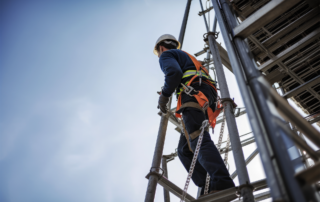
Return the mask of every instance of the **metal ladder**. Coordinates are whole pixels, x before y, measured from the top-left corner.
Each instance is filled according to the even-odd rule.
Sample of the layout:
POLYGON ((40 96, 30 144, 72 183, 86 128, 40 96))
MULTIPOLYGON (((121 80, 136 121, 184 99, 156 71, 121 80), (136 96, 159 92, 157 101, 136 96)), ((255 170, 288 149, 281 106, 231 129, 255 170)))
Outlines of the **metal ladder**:
MULTIPOLYGON (((234 1, 228 2, 224 0, 212 0, 213 7, 227 50, 228 58, 225 57, 225 53, 216 42, 214 33, 209 31, 205 16, 206 11, 202 10, 207 30, 207 49, 201 52, 211 51, 220 87, 222 98, 230 98, 223 71, 222 64, 232 69, 240 89, 254 136, 254 140, 257 144, 258 150, 254 151, 246 160, 243 156, 242 146, 236 126, 232 102, 225 102, 227 123, 230 134, 232 149, 235 157, 236 171, 231 176, 238 174, 240 186, 196 199, 187 194, 186 201, 229 201, 235 199, 237 193, 247 202, 271 196, 274 201, 292 201, 296 202, 311 201, 320 201, 315 185, 320 179, 320 173, 319 152, 315 151, 299 136, 292 130, 284 120, 288 121, 318 147, 320 147, 320 133, 316 130, 305 120, 275 91, 261 74, 259 70, 277 62, 277 57, 273 58, 269 63, 257 67, 247 44, 247 40, 256 29, 276 19, 278 15, 298 4, 300 0, 274 0, 265 3, 259 11, 239 24, 237 20, 236 11, 231 8, 234 1), (288 138, 316 163, 312 166, 298 172, 294 169, 293 162, 288 153, 284 139, 288 138), (250 183, 246 166, 259 151, 267 179, 250 183), (253 196, 253 192, 270 186, 270 192, 260 194, 253 196)), ((166 172, 167 157, 162 155, 167 125, 169 120, 178 126, 180 122, 169 115, 162 115, 152 166, 148 175, 149 182, 145 201, 153 201, 157 183, 175 195, 181 198, 183 191, 165 177, 167 172, 160 173, 161 158, 163 167, 166 172)), ((188 0, 178 41, 182 44, 186 27, 191 1, 188 0)), ((319 38, 320 30, 319 30, 302 43, 310 42, 310 37, 319 38)), ((165 191, 165 202, 169 201, 165 191)), ((316 1, 305 0, 310 4, 316 1)), ((266 53, 270 54, 267 48, 266 53)))

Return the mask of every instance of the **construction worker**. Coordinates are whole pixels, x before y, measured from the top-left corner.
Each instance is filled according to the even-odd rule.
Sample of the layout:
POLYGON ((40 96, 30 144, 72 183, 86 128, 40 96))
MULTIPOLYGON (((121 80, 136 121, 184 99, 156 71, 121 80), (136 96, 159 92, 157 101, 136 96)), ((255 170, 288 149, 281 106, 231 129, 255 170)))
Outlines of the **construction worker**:
MULTIPOLYGON (((199 62, 192 56, 185 52, 180 50, 180 44, 173 35, 166 34, 161 36, 157 41, 154 48, 154 53, 158 56, 161 69, 165 75, 165 82, 158 103, 158 108, 164 113, 168 113, 167 105, 169 101, 169 97, 173 94, 175 90, 179 99, 181 106, 177 113, 182 113, 182 118, 185 125, 186 131, 189 135, 188 139, 184 134, 181 134, 178 146, 178 155, 180 160, 188 172, 190 167, 196 146, 199 138, 200 128, 204 120, 208 119, 208 113, 199 107, 198 100, 199 99, 182 91, 181 83, 187 85, 191 78, 196 77, 189 86, 193 87, 197 92, 199 91, 203 93, 207 99, 209 107, 213 113, 216 109, 217 93, 215 88, 215 84, 208 74, 201 70, 204 75, 200 77, 194 76, 201 71, 197 71, 195 63, 199 62)), ((234 187, 234 183, 221 157, 219 152, 211 139, 209 132, 205 131, 195 167, 192 177, 193 182, 198 186, 202 188, 201 194, 203 196, 207 172, 210 176, 209 194, 217 192, 226 189, 234 187)))

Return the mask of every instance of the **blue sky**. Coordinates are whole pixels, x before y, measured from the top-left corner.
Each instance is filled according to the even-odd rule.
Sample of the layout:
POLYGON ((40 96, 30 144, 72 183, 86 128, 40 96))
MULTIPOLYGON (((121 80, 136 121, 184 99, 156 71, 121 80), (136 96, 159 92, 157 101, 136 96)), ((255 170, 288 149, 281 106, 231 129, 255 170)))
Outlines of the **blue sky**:
MULTIPOLYGON (((0 202, 100 202, 104 201, 120 202, 144 200, 147 183, 145 176, 149 172, 160 120, 157 107, 158 96, 156 92, 163 86, 164 77, 159 67, 158 59, 152 52, 155 41, 162 34, 169 33, 178 37, 186 1, 125 0, 113 1, 92 0, 88 1, 1 1, 0 6, 0 166, 0 202)), ((183 49, 192 54, 201 50, 204 44, 202 36, 205 32, 203 19, 197 15, 201 7, 195 0, 192 4, 183 49)), ((178 159, 169 163, 169 178, 182 188, 187 174, 178 159)), ((178 143, 179 135, 169 123, 164 154, 173 153, 178 143)), ((226 69, 230 93, 240 107, 244 106, 233 75, 226 69)), ((249 169, 254 170, 249 176, 254 181, 264 177, 261 167, 258 157, 249 169)), ((246 117, 237 119, 240 135, 250 131, 246 117)), ((155 201, 162 201, 162 187, 158 187, 155 201)), ((244 149, 246 157, 255 149, 254 145, 244 149)), ((189 190, 192 195, 196 196, 196 187, 192 184, 189 190)), ((180 201, 176 197, 172 196, 172 201, 180 201)), ((235 169, 231 162, 230 173, 235 169)))

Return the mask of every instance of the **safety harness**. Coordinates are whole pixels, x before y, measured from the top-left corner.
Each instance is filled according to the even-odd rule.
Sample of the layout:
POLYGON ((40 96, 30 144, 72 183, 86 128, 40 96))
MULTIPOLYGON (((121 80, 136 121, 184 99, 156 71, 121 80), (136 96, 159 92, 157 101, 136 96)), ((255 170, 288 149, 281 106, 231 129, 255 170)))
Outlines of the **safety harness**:
MULTIPOLYGON (((219 100, 217 104, 217 108, 213 113, 213 111, 209 106, 209 101, 207 97, 200 91, 195 90, 191 85, 198 76, 199 78, 199 85, 201 85, 202 81, 202 77, 206 78, 203 82, 209 85, 216 91, 217 91, 215 86, 212 84, 214 83, 209 75, 209 74, 208 70, 204 67, 202 65, 198 60, 191 55, 189 53, 185 52, 190 58, 195 66, 197 70, 190 70, 185 72, 184 74, 185 78, 194 75, 186 84, 181 83, 182 87, 182 91, 188 95, 191 96, 195 97, 198 103, 191 102, 187 102, 183 104, 181 104, 181 93, 179 94, 177 106, 175 116, 179 118, 181 118, 182 117, 179 111, 183 108, 187 107, 191 107, 199 109, 205 113, 205 111, 207 111, 209 122, 209 126, 210 124, 213 129, 215 127, 216 123, 216 119, 222 109, 222 103, 221 105, 219 100), (201 75, 204 73, 206 75, 201 75)), ((200 135, 200 131, 194 134, 190 134, 190 137, 193 139, 200 135)))

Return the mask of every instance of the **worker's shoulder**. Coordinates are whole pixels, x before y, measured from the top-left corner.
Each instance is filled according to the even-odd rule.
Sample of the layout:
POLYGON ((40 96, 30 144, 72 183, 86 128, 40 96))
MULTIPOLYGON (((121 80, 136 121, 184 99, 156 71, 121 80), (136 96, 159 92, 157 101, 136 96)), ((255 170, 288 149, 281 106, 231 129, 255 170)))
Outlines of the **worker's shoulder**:
MULTIPOLYGON (((177 49, 171 49, 169 50, 168 51, 168 53, 179 54, 185 54, 184 51, 177 49)), ((167 52, 167 51, 166 51, 166 52, 167 52)))
POLYGON ((163 52, 161 56, 168 57, 178 57, 185 56, 186 54, 185 52, 178 49, 171 49, 169 50, 168 50, 164 52, 163 52))

